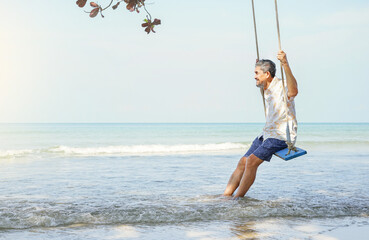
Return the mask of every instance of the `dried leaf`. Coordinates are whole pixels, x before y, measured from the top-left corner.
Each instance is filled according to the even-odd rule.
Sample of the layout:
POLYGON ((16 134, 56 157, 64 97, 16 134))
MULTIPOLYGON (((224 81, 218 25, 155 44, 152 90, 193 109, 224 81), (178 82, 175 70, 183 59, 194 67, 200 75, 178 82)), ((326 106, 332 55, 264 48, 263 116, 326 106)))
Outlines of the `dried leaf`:
POLYGON ((130 11, 132 12, 136 10, 137 12, 137 9, 141 7, 141 6, 145 4, 144 3, 145 0, 124 0, 127 4, 126 8, 130 11))
POLYGON ((94 2, 90 2, 90 6, 92 7, 96 7, 94 8, 99 7, 98 4, 97 4, 94 2))
POLYGON ((76 3, 80 8, 84 7, 87 1, 88 0, 77 0, 76 3))
POLYGON ((116 2, 118 3, 112 6, 114 7, 112 7, 114 10, 117 9, 118 5, 119 7, 120 2, 116 2))
POLYGON ((160 19, 156 19, 156 17, 153 22, 153 25, 160 25, 161 24, 161 20, 160 19))
POLYGON ((141 26, 145 28, 145 31, 149 34, 151 31, 155 33, 154 28, 156 25, 160 25, 161 24, 161 20, 159 19, 154 19, 154 20, 152 23, 150 19, 145 19, 145 24, 144 22, 141 26))
POLYGON ((99 12, 100 8, 94 8, 90 13, 89 17, 90 16, 92 18, 96 17, 99 12))

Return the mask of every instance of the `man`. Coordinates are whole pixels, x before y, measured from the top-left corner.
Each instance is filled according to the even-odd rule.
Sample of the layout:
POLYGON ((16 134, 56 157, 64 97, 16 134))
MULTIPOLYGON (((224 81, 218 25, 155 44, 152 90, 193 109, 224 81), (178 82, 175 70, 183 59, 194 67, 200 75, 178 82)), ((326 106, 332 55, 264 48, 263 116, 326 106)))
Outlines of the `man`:
POLYGON ((286 141, 287 137, 286 134, 287 120, 289 126, 291 141, 294 143, 296 139, 297 127, 297 122, 295 112, 294 98, 298 93, 297 83, 295 78, 288 63, 286 55, 283 51, 279 51, 277 57, 280 61, 286 75, 286 82, 287 87, 286 91, 288 99, 288 109, 286 113, 285 95, 283 89, 282 80, 275 77, 276 69, 275 64, 269 60, 261 60, 256 63, 255 68, 255 74, 256 86, 264 89, 265 104, 266 110, 266 123, 262 133, 253 141, 252 145, 246 153, 240 160, 235 170, 231 176, 223 195, 231 197, 237 188, 239 189, 233 198, 243 197, 252 185, 255 179, 258 167, 265 161, 269 161, 274 153, 287 147, 286 141))

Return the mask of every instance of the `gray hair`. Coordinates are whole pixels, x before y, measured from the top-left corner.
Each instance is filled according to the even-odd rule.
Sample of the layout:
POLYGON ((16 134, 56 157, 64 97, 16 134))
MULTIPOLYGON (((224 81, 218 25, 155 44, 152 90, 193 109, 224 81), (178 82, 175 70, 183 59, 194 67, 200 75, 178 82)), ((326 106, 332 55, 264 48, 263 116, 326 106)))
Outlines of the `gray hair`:
POLYGON ((273 77, 274 79, 276 72, 276 66, 274 62, 270 60, 266 59, 261 59, 263 60, 259 60, 255 65, 255 67, 260 67, 260 68, 264 73, 269 72, 270 72, 272 78, 273 77))

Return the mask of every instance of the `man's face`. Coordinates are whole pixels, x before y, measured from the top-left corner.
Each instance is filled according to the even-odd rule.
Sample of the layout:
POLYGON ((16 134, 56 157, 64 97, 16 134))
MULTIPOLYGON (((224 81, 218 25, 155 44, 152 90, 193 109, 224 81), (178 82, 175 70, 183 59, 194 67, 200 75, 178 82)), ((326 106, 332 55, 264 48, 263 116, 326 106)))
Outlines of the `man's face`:
POLYGON ((256 81, 256 86, 258 87, 262 87, 266 84, 269 74, 269 72, 264 73, 259 66, 256 66, 255 69, 255 77, 254 77, 256 81))

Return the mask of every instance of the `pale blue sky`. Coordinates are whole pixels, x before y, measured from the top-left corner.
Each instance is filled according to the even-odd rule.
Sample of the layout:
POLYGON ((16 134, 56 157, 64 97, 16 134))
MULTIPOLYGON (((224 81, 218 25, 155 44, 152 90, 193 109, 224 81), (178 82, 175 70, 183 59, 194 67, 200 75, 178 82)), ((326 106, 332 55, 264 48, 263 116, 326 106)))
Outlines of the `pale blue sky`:
MULTIPOLYGON (((98 17, 92 19, 75 5, 75 0, 67 1, 10 1, 0 0, 0 122, 264 122, 264 117, 261 96, 253 78, 253 72, 256 55, 252 21, 251 0, 237 0, 230 2, 215 0, 152 0, 148 6, 153 16, 162 19, 162 25, 156 28, 158 33, 147 35, 140 26, 145 15, 127 12, 122 4, 117 10, 106 10, 104 19, 98 17)), ((296 99, 297 117, 300 122, 369 122, 367 57, 369 53, 369 1, 318 0, 310 1, 279 0, 279 7, 282 47, 287 53, 291 66, 299 85, 299 94, 296 99)), ((255 0, 261 57, 275 60, 278 47, 273 0, 255 0)))

